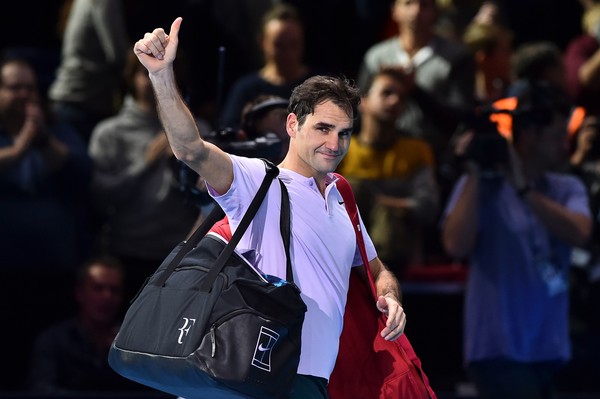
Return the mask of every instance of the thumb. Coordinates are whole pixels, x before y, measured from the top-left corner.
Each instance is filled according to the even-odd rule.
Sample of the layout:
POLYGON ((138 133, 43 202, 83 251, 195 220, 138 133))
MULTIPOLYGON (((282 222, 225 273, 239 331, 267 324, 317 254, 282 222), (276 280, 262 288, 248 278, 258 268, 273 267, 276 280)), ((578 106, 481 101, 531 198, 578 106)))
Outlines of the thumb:
POLYGON ((387 309, 388 307, 387 302, 383 296, 379 296, 376 305, 379 310, 387 315, 388 310, 387 309))
POLYGON ((180 28, 182 21, 182 17, 177 17, 173 22, 170 29, 169 35, 168 35, 170 40, 178 40, 178 36, 180 28))

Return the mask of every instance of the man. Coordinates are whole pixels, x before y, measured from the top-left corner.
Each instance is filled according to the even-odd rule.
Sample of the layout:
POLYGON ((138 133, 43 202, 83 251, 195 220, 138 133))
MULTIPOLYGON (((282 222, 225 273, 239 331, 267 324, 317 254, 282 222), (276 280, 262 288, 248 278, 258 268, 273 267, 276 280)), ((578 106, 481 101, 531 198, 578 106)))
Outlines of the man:
POLYGON ((124 301, 123 293, 124 273, 121 265, 117 260, 107 257, 89 259, 77 272, 74 292, 78 307, 78 315, 57 323, 41 332, 33 346, 29 377, 29 389, 34 392, 49 394, 102 391, 150 391, 146 387, 132 382, 120 376, 109 367, 107 360, 108 351, 120 325, 122 308, 124 301))
POLYGON ((463 44, 443 38, 435 33, 435 25, 439 15, 439 10, 435 0, 395 0, 392 9, 392 17, 398 28, 398 35, 375 44, 368 49, 364 56, 359 75, 359 85, 363 89, 368 79, 382 67, 393 66, 402 68, 414 78, 410 85, 411 97, 406 110, 399 119, 399 126, 412 135, 426 139, 432 147, 437 158, 445 151, 448 140, 463 116, 470 110, 474 103, 475 64, 472 56, 463 44))
POLYGON ((88 249, 90 234, 86 223, 88 184, 92 170, 92 162, 87 153, 85 145, 74 130, 64 124, 54 123, 53 118, 46 112, 42 96, 38 88, 38 77, 33 67, 25 59, 9 58, 0 63, 0 221, 0 251, 3 255, 0 260, 0 266, 17 269, 26 267, 44 269, 56 268, 73 270, 83 258, 88 249), (30 251, 32 241, 36 243, 36 251, 30 251))
POLYGON ((458 182, 448 204, 442 230, 442 241, 449 255, 458 259, 469 257, 470 268, 465 299, 465 362, 482 398, 542 399, 552 397, 554 372, 570 358, 568 302, 568 275, 571 247, 583 244, 590 237, 591 223, 585 187, 576 177, 552 172, 566 160, 566 110, 548 87, 532 85, 519 99, 513 118, 512 133, 513 141, 508 148, 508 158, 498 173, 482 168, 475 162, 467 162, 467 172, 458 182))
MULTIPOLYGON (((280 165, 280 178, 288 187, 291 205, 292 235, 291 249, 294 278, 308 307, 302 334, 302 351, 296 379, 291 398, 327 398, 326 385, 336 360, 351 267, 361 264, 353 229, 332 175, 348 149, 353 123, 354 108, 359 100, 356 89, 339 79, 317 76, 298 86, 291 96, 286 128, 290 138, 289 151, 280 165)), ((175 82, 172 64, 176 55, 181 17, 173 22, 169 36, 159 27, 134 44, 134 51, 147 69, 156 94, 160 116, 174 154, 206 180, 210 192, 228 216, 231 228, 235 230, 265 174, 265 166, 261 160, 230 155, 200 138, 192 116, 182 99, 175 82)), ((238 247, 254 249, 258 255, 257 267, 267 274, 285 276, 285 255, 280 240, 278 219, 280 203, 280 189, 275 184, 238 247)), ((377 257, 369 236, 364 234, 378 294, 377 307, 388 316, 386 327, 380 332, 385 339, 395 340, 402 334, 406 320, 401 304, 398 282, 377 257)))
POLYGON ((359 133, 352 137, 348 155, 340 165, 338 171, 350 181, 379 256, 399 278, 409 265, 420 264, 423 260, 423 245, 425 228, 432 225, 438 213, 439 193, 434 173, 434 157, 430 146, 425 140, 400 134, 394 122, 403 113, 408 96, 407 76, 397 68, 382 68, 374 75, 363 91, 359 108, 361 121, 359 133))

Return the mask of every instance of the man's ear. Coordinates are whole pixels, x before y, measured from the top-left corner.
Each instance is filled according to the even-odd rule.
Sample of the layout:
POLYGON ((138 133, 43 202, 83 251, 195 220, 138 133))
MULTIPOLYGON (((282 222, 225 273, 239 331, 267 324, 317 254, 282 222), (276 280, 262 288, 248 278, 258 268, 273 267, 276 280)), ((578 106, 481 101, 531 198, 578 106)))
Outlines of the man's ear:
POLYGON ((296 114, 292 113, 289 113, 286 120, 286 129, 288 134, 291 138, 295 138, 298 130, 299 124, 296 114))

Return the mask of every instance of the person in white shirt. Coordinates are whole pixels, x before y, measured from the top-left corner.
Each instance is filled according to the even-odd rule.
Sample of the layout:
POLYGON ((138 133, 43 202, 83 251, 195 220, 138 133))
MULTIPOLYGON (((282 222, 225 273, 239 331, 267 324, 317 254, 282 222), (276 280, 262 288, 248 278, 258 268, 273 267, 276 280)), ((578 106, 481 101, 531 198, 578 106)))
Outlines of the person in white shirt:
MULTIPOLYGON (((286 127, 290 140, 288 153, 279 166, 281 180, 285 183, 290 195, 292 240, 291 252, 294 275, 308 309, 303 327, 302 346, 298 375, 293 385, 291 398, 327 398, 326 385, 336 361, 351 267, 362 265, 353 228, 335 184, 334 172, 347 151, 353 126, 354 111, 360 100, 358 89, 342 79, 315 75, 295 88, 290 99, 286 127)), ((161 28, 155 29, 134 44, 134 50, 142 64, 147 68, 155 92, 160 116, 174 154, 205 179, 211 194, 225 211, 234 232, 265 172, 263 161, 230 155, 201 138, 191 113, 183 101, 176 83, 172 65, 176 56, 181 17, 173 22, 169 35, 161 28)), ((279 237, 278 222, 280 191, 275 183, 238 248, 253 248, 257 254, 257 266, 265 273, 285 277, 284 244, 275 244, 274 236, 279 237)), ((378 258, 367 233, 363 230, 378 295, 377 307, 388 316, 387 323, 380 333, 385 339, 394 340, 401 336, 407 322, 400 300, 400 289, 396 278, 378 258)))

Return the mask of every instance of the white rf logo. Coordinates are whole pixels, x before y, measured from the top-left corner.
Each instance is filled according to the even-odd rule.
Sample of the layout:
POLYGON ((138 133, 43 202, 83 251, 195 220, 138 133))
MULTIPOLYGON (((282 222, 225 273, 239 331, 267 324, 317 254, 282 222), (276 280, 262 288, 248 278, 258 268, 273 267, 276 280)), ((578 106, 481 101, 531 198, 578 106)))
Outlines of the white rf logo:
POLYGON ((190 329, 194 326, 196 319, 189 318, 183 317, 184 323, 182 327, 178 329, 180 332, 178 342, 178 344, 183 344, 183 338, 188 335, 190 329))

